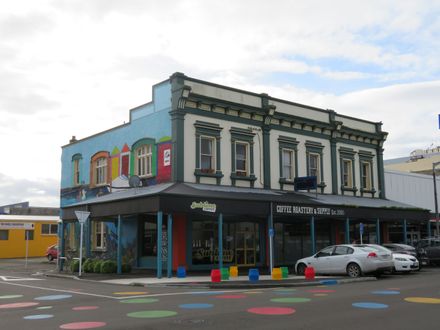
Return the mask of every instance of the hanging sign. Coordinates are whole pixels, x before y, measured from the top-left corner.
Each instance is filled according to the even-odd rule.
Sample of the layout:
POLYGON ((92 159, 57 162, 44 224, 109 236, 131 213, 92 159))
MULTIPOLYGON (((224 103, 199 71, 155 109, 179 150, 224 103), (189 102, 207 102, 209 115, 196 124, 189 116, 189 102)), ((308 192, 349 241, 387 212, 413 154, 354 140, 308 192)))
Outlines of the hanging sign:
POLYGON ((277 204, 274 209, 274 212, 278 214, 295 215, 305 215, 328 216, 344 216, 346 212, 342 209, 338 209, 327 207, 307 206, 285 205, 281 204, 277 204))
POLYGON ((29 230, 34 229, 35 225, 34 223, 29 223, 11 222, 0 222, 0 229, 25 229, 29 230))
POLYGON ((201 202, 197 202, 193 201, 191 205, 191 209, 201 209, 206 212, 216 213, 216 204, 212 203, 210 203, 207 201, 201 202))

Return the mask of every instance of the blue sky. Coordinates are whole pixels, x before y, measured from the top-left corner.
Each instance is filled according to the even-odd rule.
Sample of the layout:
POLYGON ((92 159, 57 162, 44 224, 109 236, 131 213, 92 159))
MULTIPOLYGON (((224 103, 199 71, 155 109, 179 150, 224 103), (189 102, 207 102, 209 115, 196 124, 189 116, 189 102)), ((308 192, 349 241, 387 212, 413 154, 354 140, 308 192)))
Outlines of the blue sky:
POLYGON ((413 150, 440 144, 437 116, 440 111, 440 0, 370 0, 341 0, 327 1, 311 0, 241 1, 155 0, 5 0, 0 2, 0 116, 5 124, 0 131, 0 149, 8 151, 7 161, 0 162, 0 200, 5 204, 29 200, 31 204, 57 206, 60 175, 60 147, 68 142, 72 135, 82 138, 121 124, 128 119, 128 110, 151 100, 151 86, 178 71, 193 77, 326 109, 333 109, 342 114, 374 121, 382 121, 384 130, 390 132, 385 147, 385 159, 406 156, 413 150), (34 160, 31 171, 27 159, 34 160))

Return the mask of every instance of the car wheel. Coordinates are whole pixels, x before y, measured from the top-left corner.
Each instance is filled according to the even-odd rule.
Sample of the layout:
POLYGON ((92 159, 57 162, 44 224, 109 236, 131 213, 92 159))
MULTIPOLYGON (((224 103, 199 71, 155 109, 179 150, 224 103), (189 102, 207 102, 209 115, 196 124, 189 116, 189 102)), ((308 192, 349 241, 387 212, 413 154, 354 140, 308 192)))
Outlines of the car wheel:
POLYGON ((301 265, 300 263, 297 267, 297 275, 304 275, 305 273, 305 271, 306 265, 301 263, 301 265))
POLYGON ((54 259, 52 255, 48 254, 50 255, 47 255, 47 258, 49 262, 53 261, 53 259, 54 259))
POLYGON ((355 263, 350 263, 347 267, 346 272, 347 270, 347 275, 353 278, 355 278, 361 276, 361 269, 359 265, 355 263))

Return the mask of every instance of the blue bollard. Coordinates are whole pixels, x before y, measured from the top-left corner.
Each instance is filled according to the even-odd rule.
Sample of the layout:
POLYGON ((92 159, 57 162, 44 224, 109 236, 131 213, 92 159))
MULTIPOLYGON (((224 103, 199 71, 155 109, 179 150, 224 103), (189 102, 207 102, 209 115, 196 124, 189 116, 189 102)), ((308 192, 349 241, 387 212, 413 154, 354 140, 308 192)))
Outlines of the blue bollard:
POLYGON ((249 280, 252 281, 258 281, 259 279, 259 273, 258 269, 249 269, 249 280))
POLYGON ((186 268, 183 266, 179 266, 177 269, 177 277, 180 278, 185 278, 186 276, 186 268))

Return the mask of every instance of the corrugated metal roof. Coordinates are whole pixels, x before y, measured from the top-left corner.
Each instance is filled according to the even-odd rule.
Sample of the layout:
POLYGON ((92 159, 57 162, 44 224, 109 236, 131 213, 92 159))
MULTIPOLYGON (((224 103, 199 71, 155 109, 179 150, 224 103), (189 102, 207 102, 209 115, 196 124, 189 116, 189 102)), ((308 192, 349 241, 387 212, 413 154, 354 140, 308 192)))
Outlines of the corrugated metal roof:
POLYGON ((0 220, 7 221, 22 221, 43 222, 48 222, 55 221, 55 222, 60 220, 60 216, 47 216, 27 215, 0 215, 0 220))

